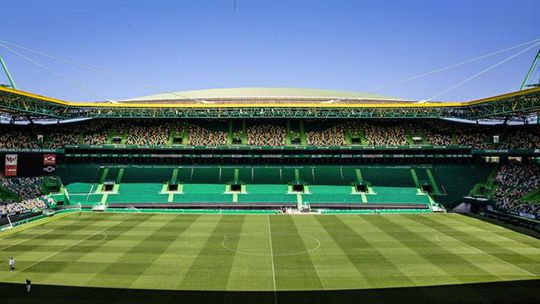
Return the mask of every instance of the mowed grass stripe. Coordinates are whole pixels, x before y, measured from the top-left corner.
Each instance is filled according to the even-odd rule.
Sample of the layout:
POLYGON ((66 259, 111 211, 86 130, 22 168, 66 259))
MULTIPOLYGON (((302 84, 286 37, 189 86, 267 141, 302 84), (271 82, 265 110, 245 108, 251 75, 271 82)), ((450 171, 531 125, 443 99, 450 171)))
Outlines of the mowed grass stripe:
MULTIPOLYGON (((137 268, 137 271, 131 273, 130 275, 135 276, 135 281, 145 276, 146 272, 155 265, 158 268, 160 256, 164 254, 182 235, 186 230, 190 228, 197 219, 199 219, 200 215, 191 215, 185 216, 179 215, 175 215, 168 223, 155 232, 158 237, 157 244, 150 236, 149 238, 150 244, 146 245, 153 249, 151 255, 151 263, 145 263, 146 267, 141 267, 137 268)), ((156 287, 159 288, 167 284, 169 280, 175 280, 178 278, 164 275, 157 277, 155 275, 152 279, 152 287, 156 287)), ((169 263, 174 263, 176 259, 169 260, 169 263)))
MULTIPOLYGON (((41 236, 46 234, 54 230, 54 228, 52 225, 45 225, 51 223, 56 220, 64 219, 70 215, 67 214, 62 217, 58 217, 58 219, 51 218, 41 219, 22 225, 18 226, 6 231, 0 232, 0 241, 2 244, 0 247, 0 251, 4 250, 14 245, 20 244, 41 236), (11 243, 12 240, 18 241, 17 242, 11 243), (29 227, 25 227, 27 224, 29 227)), ((65 226, 67 225, 67 221, 63 221, 65 226)))
MULTIPOLYGON (((345 289, 368 288, 370 287, 365 278, 361 276, 356 268, 348 258, 342 249, 320 224, 314 216, 294 216, 293 218, 298 228, 302 233, 315 238, 320 242, 320 246, 316 249, 311 251, 309 254, 323 286, 326 289, 345 289)), ((313 247, 315 245, 309 244, 313 247)))
MULTIPOLYGON (((227 290, 233 290, 237 291, 246 290, 250 290, 273 291, 272 270, 270 252, 270 244, 268 236, 268 221, 267 216, 247 216, 243 223, 241 235, 237 236, 238 240, 236 247, 237 253, 234 257, 227 288, 227 290)), ((228 247, 232 236, 223 240, 223 244, 228 247)))
MULTIPOLYGON (((178 238, 181 233, 191 225, 199 216, 195 215, 187 216, 180 221, 178 216, 172 216, 157 216, 154 221, 152 217, 146 223, 155 225, 146 225, 142 228, 146 230, 146 234, 140 240, 136 245, 132 246, 104 269, 90 281, 90 285, 107 286, 112 283, 117 284, 120 282, 123 287, 129 287, 152 265, 156 258, 162 253, 178 238)), ((159 282, 154 282, 155 286, 159 286, 159 282)))
MULTIPOLYGON (((105 233, 122 225, 122 218, 127 215, 116 215, 109 216, 109 220, 105 222, 101 221, 92 221, 91 224, 86 226, 86 230, 82 225, 66 233, 58 234, 59 241, 62 241, 62 235, 69 235, 77 233, 80 231, 90 231, 87 235, 81 235, 79 239, 73 242, 67 243, 61 250, 52 252, 48 254, 44 252, 38 252, 35 260, 25 263, 16 274, 15 276, 21 282, 30 272, 35 282, 48 282, 47 279, 55 273, 62 273, 62 269, 68 266, 71 262, 74 256, 83 251, 79 248, 84 247, 84 242, 101 233, 105 233)), ((55 230, 64 229, 60 227, 55 230)))
POLYGON ((469 246, 458 239, 449 237, 426 225, 420 222, 423 217, 428 216, 432 217, 436 221, 444 221, 444 215, 419 215, 413 216, 397 215, 401 222, 410 229, 424 231, 424 236, 440 246, 445 248, 455 254, 469 261, 476 266, 489 273, 497 279, 485 279, 465 276, 464 274, 463 279, 470 278, 469 283, 482 282, 486 282, 506 280, 523 279, 525 274, 518 268, 513 265, 504 262, 474 247, 469 246))
MULTIPOLYGON (((61 271, 56 272, 47 280, 53 283, 58 283, 66 279, 61 276, 66 273, 75 275, 72 279, 72 284, 80 285, 99 286, 111 286, 101 280, 98 282, 94 279, 112 263, 116 261, 116 258, 126 249, 116 245, 117 252, 104 251, 103 248, 107 248, 111 244, 118 244, 118 240, 122 238, 126 233, 137 228, 147 222, 152 220, 155 215, 145 214, 140 215, 135 215, 136 221, 132 221, 132 217, 125 217, 122 222, 109 229, 102 234, 96 236, 89 241, 81 244, 71 249, 65 259, 68 263, 62 267, 61 271)), ((110 221, 106 216, 97 216, 104 222, 110 221)))
MULTIPOLYGON (((6 244, 0 248, 0 252, 4 252, 8 249, 15 252, 24 252, 39 249, 40 245, 38 244, 39 240, 51 240, 67 237, 73 232, 73 236, 77 232, 82 230, 89 225, 76 225, 75 215, 62 218, 56 222, 50 222, 30 228, 14 234, 12 234, 0 239, 3 245, 6 240, 21 240, 11 244, 6 244), (64 233, 61 229, 69 227, 69 234, 64 233), (60 233, 56 233, 56 231, 60 231, 60 233)), ((51 251, 55 249, 51 247, 51 251)))
POLYGON ((489 242, 494 243, 511 251, 537 260, 540 264, 540 240, 530 236, 513 231, 504 227, 498 226, 469 217, 455 214, 453 216, 445 217, 441 222, 449 225, 460 231, 471 233, 477 237, 489 242))
MULTIPOLYGON (((507 228, 489 223, 484 221, 466 216, 455 214, 449 214, 445 219, 456 223, 456 225, 468 227, 473 227, 482 233, 485 233, 496 238, 505 238, 500 240, 509 242, 509 244, 517 242, 525 247, 540 249, 540 240, 536 238, 521 233, 517 233, 507 228)), ((517 247, 516 245, 511 247, 517 247)))
MULTIPOLYGON (((180 285, 181 281, 188 271, 190 266, 199 254, 200 250, 212 232, 220 217, 216 216, 190 215, 175 215, 178 225, 182 225, 181 221, 190 221, 191 223, 183 230, 176 231, 176 228, 166 232, 166 238, 176 237, 161 254, 152 256, 152 265, 148 268, 132 283, 130 288, 147 289, 172 289, 170 290, 183 289, 180 285), (196 217, 196 220, 188 219, 192 216, 196 217)), ((124 236, 123 239, 127 239, 131 239, 132 235, 128 238, 124 236)), ((140 254, 134 254, 143 257, 146 255, 140 254)))
MULTIPOLYGON (((89 229, 89 225, 78 225, 72 226, 73 222, 63 218, 61 225, 54 225, 54 229, 48 230, 44 233, 40 234, 36 237, 31 236, 25 241, 11 245, 2 250, 0 255, 2 258, 12 256, 17 260, 18 268, 21 269, 29 265, 39 258, 66 248, 66 247, 75 243, 83 237, 87 236, 87 232, 82 235, 78 234, 82 231, 85 232, 89 229), (73 242, 66 241, 66 238, 70 238, 71 235, 80 235, 77 238, 72 238, 73 242)), ((100 229, 101 225, 99 223, 93 222, 100 229)))
MULTIPOLYGON (((223 215, 201 249, 198 256, 193 262, 180 285, 182 289, 205 290, 224 290, 228 284, 235 253, 223 247, 222 242, 225 236, 236 236, 241 234, 245 216, 243 215, 223 215)), ((236 250, 238 242, 238 238, 228 242, 229 248, 236 250)))
MULTIPOLYGON (((186 265, 191 265, 191 259, 195 256, 186 245, 190 240, 186 239, 186 234, 190 235, 194 231, 201 228, 197 225, 203 217, 200 215, 174 215, 174 225, 169 226, 171 229, 164 231, 158 242, 167 242, 157 255, 152 254, 152 265, 139 274, 136 280, 131 284, 130 288, 148 288, 171 289, 176 289, 186 265)), ((192 246, 197 248, 197 245, 192 246)))
POLYGON ((371 287, 408 286, 415 284, 390 261, 379 252, 376 247, 364 238, 361 234, 357 233, 352 229, 338 216, 318 216, 317 219, 325 230, 330 234, 362 276, 363 276, 371 287))
POLYGON ((276 286, 277 291, 278 290, 324 289, 317 272, 309 255, 304 242, 304 237, 299 231, 291 216, 286 215, 284 216, 269 216, 274 258, 274 263, 276 286))
MULTIPOLYGON (((369 222, 395 239, 400 242, 402 246, 408 247, 433 265, 443 270, 450 277, 459 282, 467 282, 479 280, 496 280, 497 277, 467 260, 449 250, 441 244, 435 242, 428 238, 432 233, 420 231, 420 232, 410 228, 410 225, 406 225, 400 224, 397 220, 398 216, 368 216, 361 219, 369 222)), ((416 219, 419 216, 415 216, 412 220, 416 219)))
MULTIPOLYGON (((34 272, 39 272, 48 271, 49 266, 44 264, 51 264, 58 263, 56 272, 63 272, 64 268, 68 267, 71 265, 77 265, 77 261, 82 257, 87 255, 93 251, 98 249, 108 242, 112 242, 128 230, 132 228, 132 224, 126 224, 125 219, 129 217, 126 215, 118 215, 121 217, 112 217, 109 215, 98 215, 97 217, 100 221, 94 221, 82 231, 86 231, 90 230, 92 234, 86 237, 82 235, 77 238, 78 241, 74 245, 62 250, 58 251, 57 255, 44 261, 42 265, 36 269, 31 270, 34 272), (91 231, 95 227, 103 227, 103 229, 96 231, 91 231)), ((142 221, 147 218, 151 218, 151 215, 144 215, 139 219, 142 221)), ((63 240, 66 236, 61 236, 63 240)), ((67 239, 72 239, 68 237, 67 239)))
POLYGON ((30 230, 34 230, 34 235, 37 233, 43 232, 43 230, 49 230, 52 228, 46 228, 42 227, 47 225, 45 224, 50 224, 54 222, 59 221, 68 217, 72 215, 71 213, 62 213, 64 214, 57 215, 53 217, 47 217, 35 220, 27 223, 23 225, 19 225, 11 229, 0 232, 0 241, 8 240, 13 237, 14 238, 18 238, 14 235, 30 230))
MULTIPOLYGON (((376 216, 360 217, 348 217, 344 219, 356 231, 363 234, 365 238, 379 248, 381 253, 394 263, 398 268, 414 282, 418 285, 431 284, 429 285, 444 284, 458 284, 463 281, 453 276, 433 262, 438 255, 432 252, 431 248, 415 235, 411 238, 408 232, 401 229, 401 227, 389 227, 376 216), (431 254, 431 257, 426 257, 425 254, 431 254), (421 250, 424 255, 417 251, 421 250)), ((415 231, 415 234, 423 232, 415 231)), ((389 219, 393 221, 394 217, 389 219)))
POLYGON ((461 231, 451 226, 440 221, 436 221, 429 217, 421 217, 419 220, 420 223, 429 227, 452 238, 457 239, 471 247, 475 248, 510 264, 515 265, 523 271, 535 276, 540 275, 540 264, 538 260, 512 251, 495 243, 487 241, 472 234, 461 231))

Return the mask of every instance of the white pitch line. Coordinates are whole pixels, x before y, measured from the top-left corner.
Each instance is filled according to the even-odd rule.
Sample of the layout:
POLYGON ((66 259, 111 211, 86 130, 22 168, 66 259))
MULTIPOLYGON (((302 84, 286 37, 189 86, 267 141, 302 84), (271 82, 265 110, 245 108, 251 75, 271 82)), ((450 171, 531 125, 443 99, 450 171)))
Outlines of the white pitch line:
POLYGON ((103 232, 112 227, 113 226, 108 226, 100 231, 81 240, 59 251, 53 253, 39 260, 20 270, 19 272, 22 272, 31 267, 52 257, 66 250, 78 245, 83 242, 99 234, 106 234, 103 232))
MULTIPOLYGON (((7 249, 25 242, 39 237, 44 235, 57 229, 58 228, 51 228, 44 232, 38 234, 32 237, 25 239, 22 240, 14 244, 11 244, 4 247, 0 248, 0 251, 7 249)), ((22 230, 16 233, 22 233, 31 231, 31 230, 47 223, 43 223, 38 226, 31 227, 24 230, 22 230)), ((11 235, 1 238, 0 239, 1 240, 5 240, 15 234, 11 234, 11 235)), ((68 223, 63 224, 65 225, 63 225, 59 227, 64 227, 68 225, 68 223)))
POLYGON ((275 275, 274 258, 273 251, 272 238, 269 215, 267 215, 268 227, 269 238, 270 248, 270 253, 272 270, 273 286, 274 291, 274 295, 275 303, 277 304, 277 295, 276 282, 275 275))

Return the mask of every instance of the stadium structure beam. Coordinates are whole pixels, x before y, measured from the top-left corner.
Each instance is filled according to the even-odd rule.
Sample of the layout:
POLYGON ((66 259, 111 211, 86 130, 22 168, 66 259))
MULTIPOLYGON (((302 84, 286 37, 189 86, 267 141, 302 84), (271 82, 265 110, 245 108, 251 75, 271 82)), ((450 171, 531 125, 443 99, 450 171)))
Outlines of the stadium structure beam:
POLYGON ((17 89, 16 85, 9 71, 5 62, 1 56, 0 58, 0 64, 2 67, 9 83, 7 86, 13 88, 13 89, 17 89))
POLYGON ((530 86, 540 86, 540 80, 539 78, 538 83, 530 84, 529 85, 530 78, 536 68, 540 68, 540 48, 536 55, 521 85, 520 90, 523 90, 530 86))

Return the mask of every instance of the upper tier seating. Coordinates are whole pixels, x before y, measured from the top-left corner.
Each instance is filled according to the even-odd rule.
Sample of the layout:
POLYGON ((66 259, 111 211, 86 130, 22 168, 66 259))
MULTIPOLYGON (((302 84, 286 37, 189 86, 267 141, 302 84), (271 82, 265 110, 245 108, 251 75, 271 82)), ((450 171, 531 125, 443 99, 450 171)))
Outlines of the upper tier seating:
POLYGON ((61 148, 67 145, 83 144, 88 145, 121 144, 151 146, 168 146, 182 144, 198 146, 219 146, 231 144, 243 144, 257 146, 284 146, 288 144, 301 144, 319 146, 338 146, 358 144, 373 146, 396 146, 418 144, 445 145, 463 145, 478 149, 490 149, 494 148, 515 149, 523 148, 528 149, 540 148, 540 126, 510 127, 494 127, 434 120, 421 120, 415 121, 395 120, 317 121, 312 120, 292 123, 287 126, 282 122, 254 121, 242 125, 241 129, 231 127, 227 121, 161 121, 157 120, 147 121, 119 121, 103 120, 48 126, 22 126, 0 125, 0 148, 10 149, 23 148, 61 148), (500 142, 494 144, 493 135, 498 135, 500 142))

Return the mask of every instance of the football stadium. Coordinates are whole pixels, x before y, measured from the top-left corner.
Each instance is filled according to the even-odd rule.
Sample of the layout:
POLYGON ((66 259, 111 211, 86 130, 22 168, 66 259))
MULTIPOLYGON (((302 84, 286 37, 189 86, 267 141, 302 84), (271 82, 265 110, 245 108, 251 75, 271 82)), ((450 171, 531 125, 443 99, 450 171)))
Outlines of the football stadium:
MULTIPOLYGON (((0 121, 0 262, 0 299, 9 299, 8 303, 177 303, 456 303, 535 302, 540 288, 540 81, 540 54, 538 50, 520 89, 475 100, 449 101, 405 99, 365 92, 285 87, 244 87, 168 92, 119 100, 75 101, 46 96, 19 89, 1 57, 0 121)), ((1 51, 17 50, 17 46, 0 40, 1 51)), ((538 49, 539 38, 528 47, 538 49)))

